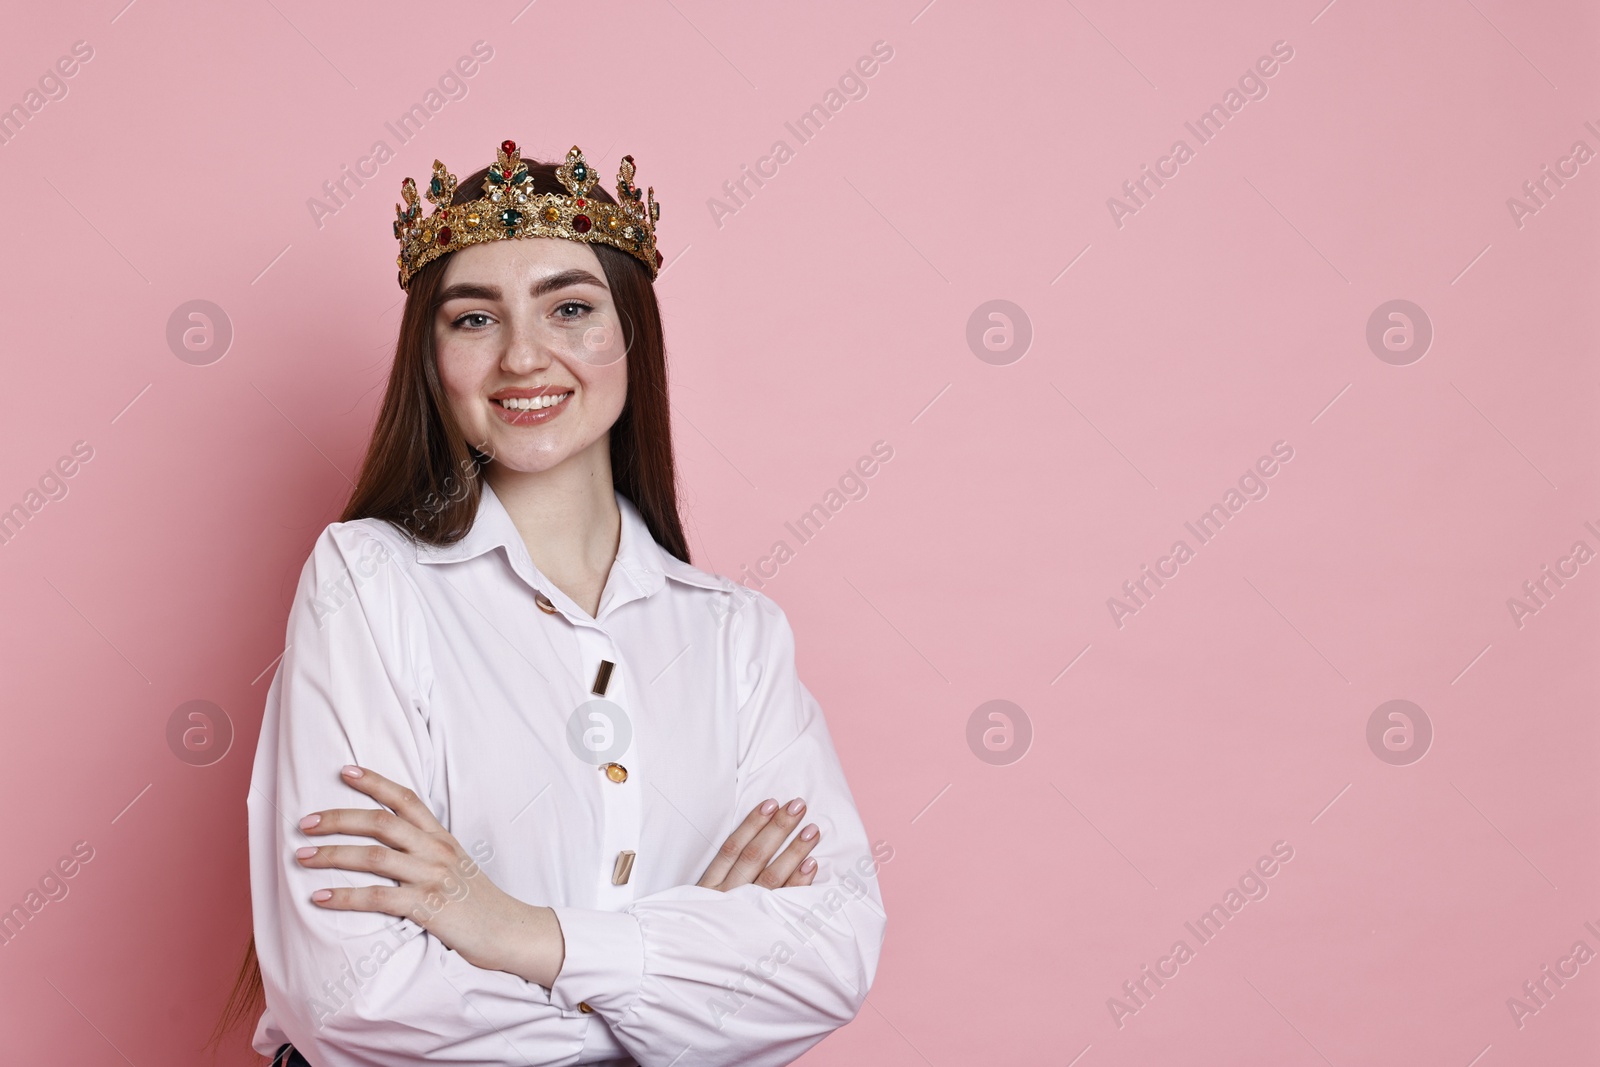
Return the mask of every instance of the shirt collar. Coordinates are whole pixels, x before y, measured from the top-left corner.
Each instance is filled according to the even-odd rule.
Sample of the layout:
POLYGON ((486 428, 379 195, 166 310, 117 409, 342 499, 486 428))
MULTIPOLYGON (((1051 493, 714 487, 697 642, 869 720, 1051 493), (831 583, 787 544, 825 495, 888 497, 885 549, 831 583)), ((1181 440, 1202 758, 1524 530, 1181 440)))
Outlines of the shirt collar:
MULTIPOLYGON (((662 588, 667 577, 690 586, 725 591, 729 588, 728 580, 707 573, 671 555, 656 542, 634 503, 615 489, 613 494, 621 516, 619 544, 608 588, 617 577, 633 585, 636 596, 647 596, 662 588)), ((521 535, 499 497, 486 480, 482 484, 480 500, 472 527, 464 537, 446 547, 417 542, 417 562, 435 564, 469 560, 499 547, 505 551, 507 561, 533 585, 554 598, 559 591, 532 563, 521 535)))

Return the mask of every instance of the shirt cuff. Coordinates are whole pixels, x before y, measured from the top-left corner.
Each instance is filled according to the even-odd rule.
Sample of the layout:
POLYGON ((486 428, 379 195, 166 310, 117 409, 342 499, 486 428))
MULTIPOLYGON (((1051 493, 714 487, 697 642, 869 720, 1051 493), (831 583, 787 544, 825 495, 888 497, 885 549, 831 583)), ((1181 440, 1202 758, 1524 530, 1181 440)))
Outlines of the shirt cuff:
POLYGON ((564 941, 564 960, 550 992, 550 1003, 564 1010, 582 1010, 579 1004, 586 1004, 591 1010, 613 1018, 626 1014, 636 998, 642 983, 644 953, 639 921, 629 913, 562 907, 553 907, 564 941))

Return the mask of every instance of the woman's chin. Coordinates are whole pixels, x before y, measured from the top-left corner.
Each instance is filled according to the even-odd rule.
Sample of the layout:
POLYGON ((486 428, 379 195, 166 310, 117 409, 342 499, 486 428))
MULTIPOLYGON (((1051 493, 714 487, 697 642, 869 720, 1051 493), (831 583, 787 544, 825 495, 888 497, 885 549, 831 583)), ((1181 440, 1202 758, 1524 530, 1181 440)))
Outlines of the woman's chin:
POLYGON ((494 463, 504 471, 531 474, 549 471, 572 457, 574 451, 557 435, 550 435, 549 441, 505 440, 504 435, 495 435, 500 439, 491 441, 497 448, 492 454, 494 463))

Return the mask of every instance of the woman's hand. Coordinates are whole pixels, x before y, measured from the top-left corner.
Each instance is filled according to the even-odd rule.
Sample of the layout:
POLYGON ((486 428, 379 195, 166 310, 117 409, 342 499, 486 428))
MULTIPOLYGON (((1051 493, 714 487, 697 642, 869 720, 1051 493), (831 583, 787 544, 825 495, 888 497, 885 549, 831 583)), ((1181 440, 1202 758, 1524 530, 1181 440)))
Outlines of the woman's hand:
POLYGON ((299 848, 297 858, 303 867, 369 872, 401 883, 397 886, 380 885, 318 889, 310 898, 321 907, 336 910, 372 911, 411 919, 476 967, 507 971, 549 988, 564 962, 564 942, 553 910, 518 901, 497 887, 414 792, 368 769, 345 767, 340 779, 390 809, 332 809, 308 815, 299 825, 309 835, 332 833, 373 837, 383 845, 334 844, 299 848))
POLYGON ((806 811, 804 801, 797 798, 780 809, 775 799, 769 799, 754 809, 724 842, 697 885, 722 891, 752 883, 768 888, 811 885, 818 863, 807 856, 820 839, 820 829, 814 824, 808 824, 774 860, 774 854, 806 811))

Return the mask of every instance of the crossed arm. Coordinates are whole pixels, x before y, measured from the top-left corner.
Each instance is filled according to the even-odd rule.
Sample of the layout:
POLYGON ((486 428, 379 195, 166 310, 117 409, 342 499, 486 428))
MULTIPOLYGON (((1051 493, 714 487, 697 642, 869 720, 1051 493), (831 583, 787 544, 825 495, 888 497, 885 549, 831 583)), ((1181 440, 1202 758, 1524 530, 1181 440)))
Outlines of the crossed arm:
MULTIPOLYGON (((367 768, 346 764, 340 778, 384 807, 332 809, 308 814, 299 823, 306 835, 339 834, 374 838, 380 845, 306 845, 296 849, 296 859, 304 868, 331 868, 370 873, 400 884, 323 888, 311 893, 311 901, 328 910, 375 912, 412 920, 469 963, 480 968, 507 972, 548 988, 554 985, 564 960, 564 942, 554 909, 518 901, 495 885, 413 791, 367 768)), ((769 889, 812 884, 818 866, 808 855, 820 840, 820 828, 810 823, 778 852, 807 810, 802 797, 783 805, 771 797, 753 809, 720 847, 696 885, 723 892, 751 883, 769 889)))

